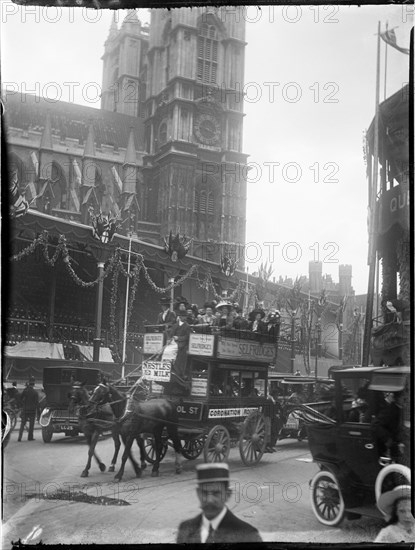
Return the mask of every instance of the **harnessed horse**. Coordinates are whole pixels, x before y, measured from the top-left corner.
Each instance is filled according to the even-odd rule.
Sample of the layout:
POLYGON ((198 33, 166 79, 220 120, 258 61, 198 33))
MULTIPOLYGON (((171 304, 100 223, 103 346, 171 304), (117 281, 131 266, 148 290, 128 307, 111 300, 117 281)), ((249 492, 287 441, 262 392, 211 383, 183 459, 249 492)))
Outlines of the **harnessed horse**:
MULTIPOLYGON (((78 420, 80 427, 86 438, 89 449, 87 463, 80 477, 88 477, 90 467, 93 455, 97 462, 101 472, 105 472, 106 466, 101 461, 95 451, 95 448, 100 435, 106 430, 110 429, 112 437, 114 442, 115 450, 109 471, 114 471, 117 458, 120 446, 120 438, 119 427, 116 421, 123 414, 126 401, 126 397, 119 394, 120 399, 117 403, 109 404, 98 403, 94 398, 95 390, 91 397, 82 383, 75 382, 72 387, 70 409, 73 410, 75 405, 79 405, 78 416, 78 420)), ((141 469, 132 457, 131 458, 136 474, 146 467, 145 458, 144 443, 141 437, 135 438, 140 448, 141 469)))
MULTIPOLYGON (((171 402, 165 399, 152 399, 148 401, 138 401, 133 391, 130 395, 123 415, 118 422, 119 431, 125 447, 120 468, 115 477, 116 480, 121 481, 124 471, 127 458, 132 459, 131 448, 133 441, 143 433, 152 433, 154 437, 156 458, 152 470, 152 477, 157 477, 159 473, 159 466, 161 459, 163 429, 166 427, 168 436, 172 441, 176 456, 176 473, 182 473, 182 457, 181 444, 178 432, 178 417, 176 406, 171 402)), ((119 392, 112 386, 101 384, 95 390, 93 396, 96 403, 104 404, 115 398, 119 392)), ((141 470, 135 468, 136 475, 140 478, 141 470)))

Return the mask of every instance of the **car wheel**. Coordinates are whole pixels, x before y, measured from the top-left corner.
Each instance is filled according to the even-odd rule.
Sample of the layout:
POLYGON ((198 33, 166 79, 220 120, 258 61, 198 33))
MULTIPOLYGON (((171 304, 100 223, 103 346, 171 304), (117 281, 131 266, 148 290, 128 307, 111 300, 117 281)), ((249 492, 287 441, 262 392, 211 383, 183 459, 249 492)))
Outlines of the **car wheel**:
POLYGON ((336 526, 340 524, 344 518, 345 514, 345 505, 337 479, 330 471, 324 470, 317 473, 311 481, 310 490, 311 503, 313 511, 320 523, 329 526, 336 526))

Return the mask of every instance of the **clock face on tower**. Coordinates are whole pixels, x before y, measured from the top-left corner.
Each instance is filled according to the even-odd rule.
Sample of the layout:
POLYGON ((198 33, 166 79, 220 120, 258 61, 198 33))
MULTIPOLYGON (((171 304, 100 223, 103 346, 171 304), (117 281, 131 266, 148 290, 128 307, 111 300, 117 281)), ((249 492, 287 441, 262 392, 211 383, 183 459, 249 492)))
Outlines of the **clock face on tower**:
POLYGON ((215 116, 207 114, 202 114, 197 117, 195 123, 195 134, 198 140, 202 143, 208 145, 215 145, 219 144, 221 132, 221 128, 219 120, 215 116))

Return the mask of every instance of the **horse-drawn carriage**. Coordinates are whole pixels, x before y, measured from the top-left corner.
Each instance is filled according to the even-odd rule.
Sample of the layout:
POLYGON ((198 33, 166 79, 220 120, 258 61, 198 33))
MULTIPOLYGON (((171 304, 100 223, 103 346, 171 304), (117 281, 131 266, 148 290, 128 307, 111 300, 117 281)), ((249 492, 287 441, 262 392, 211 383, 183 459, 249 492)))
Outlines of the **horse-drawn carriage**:
POLYGON ((340 524, 344 517, 352 519, 363 515, 381 518, 381 513, 375 508, 378 495, 398 485, 410 483, 411 474, 409 465, 414 463, 410 453, 410 367, 350 367, 333 370, 331 374, 335 381, 335 395, 332 418, 324 422, 307 425, 309 444, 313 459, 319 466, 320 470, 310 482, 310 493, 312 509, 319 521, 331 527, 340 524), (385 409, 384 392, 398 394, 400 401, 399 423, 396 427, 394 436, 400 435, 399 451, 388 456, 382 443, 379 428, 380 419, 385 409), (355 415, 351 399, 344 398, 349 394, 359 398, 362 406, 359 417, 355 415))
MULTIPOLYGON (((202 452, 206 462, 227 461, 231 447, 238 444, 241 458, 246 465, 253 465, 261 460, 270 437, 271 408, 273 404, 267 399, 268 385, 268 368, 275 358, 276 344, 273 338, 248 331, 225 329, 218 331, 211 327, 194 325, 189 338, 186 369, 186 379, 181 387, 174 383, 174 370, 161 361, 148 361, 143 364, 143 377, 150 382, 150 393, 152 397, 164 397, 175 402, 178 413, 178 430, 182 443, 182 454, 189 459, 196 459, 202 452)), ((147 459, 152 461, 154 451, 151 438, 146 438, 147 459)), ((154 345, 158 337, 162 346, 161 335, 153 334, 149 339, 154 345)), ((165 438, 163 453, 167 448, 168 442, 165 438)), ((155 352, 156 348, 152 347, 150 351, 155 352)))
POLYGON ((46 397, 46 405, 40 417, 40 422, 42 429, 42 438, 45 443, 49 443, 52 439, 54 433, 63 433, 67 436, 77 436, 80 432, 77 414, 71 412, 69 407, 70 403, 70 396, 73 382, 80 379, 84 381, 87 389, 92 390, 100 382, 101 372, 98 368, 80 367, 74 367, 70 365, 55 367, 44 367, 43 372, 43 386, 46 397))
POLYGON ((315 411, 314 415, 319 416, 319 413, 324 413, 329 409, 334 393, 334 380, 330 378, 299 376, 293 375, 290 373, 273 373, 269 375, 269 393, 275 401, 274 414, 274 420, 277 425, 277 433, 278 439, 293 438, 299 441, 307 438, 306 422, 316 420, 313 418, 309 419, 310 415, 305 414, 306 411, 315 411))

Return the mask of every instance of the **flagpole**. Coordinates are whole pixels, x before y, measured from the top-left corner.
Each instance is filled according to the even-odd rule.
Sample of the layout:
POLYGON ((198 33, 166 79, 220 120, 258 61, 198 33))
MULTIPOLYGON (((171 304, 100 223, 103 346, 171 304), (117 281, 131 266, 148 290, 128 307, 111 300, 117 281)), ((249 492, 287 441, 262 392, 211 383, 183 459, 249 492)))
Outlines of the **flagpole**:
POLYGON ((128 310, 129 288, 129 284, 130 264, 131 248, 132 238, 131 240, 131 233, 129 236, 128 265, 127 271, 128 275, 126 285, 125 313, 124 318, 124 330, 123 339, 122 362, 122 367, 121 378, 125 378, 125 371, 126 349, 127 328, 128 314, 128 310))
POLYGON ((380 21, 378 23, 377 46, 376 83, 375 106, 373 164, 372 177, 369 183, 371 191, 370 196, 369 251, 368 261, 369 267, 368 288, 366 306, 366 311, 363 348, 362 366, 368 366, 369 362, 371 334, 372 327, 374 291, 377 255, 375 237, 376 239, 376 211, 378 179, 378 160, 379 138, 379 98, 380 76, 380 21))
MULTIPOLYGON (((384 100, 386 99, 387 77, 387 57, 388 49, 388 45, 385 41, 385 60, 384 79, 384 100)), ((388 30, 388 21, 386 24, 386 33, 388 30)))

